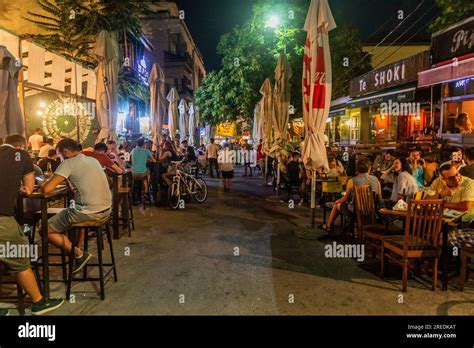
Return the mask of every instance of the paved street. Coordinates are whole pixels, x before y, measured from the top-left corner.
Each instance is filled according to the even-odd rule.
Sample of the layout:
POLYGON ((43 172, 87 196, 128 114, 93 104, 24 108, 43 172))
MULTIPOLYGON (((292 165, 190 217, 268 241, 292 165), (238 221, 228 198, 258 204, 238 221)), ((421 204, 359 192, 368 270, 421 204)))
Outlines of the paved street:
MULTIPOLYGON (((386 282, 377 277, 378 263, 374 265, 370 260, 361 268, 354 259, 325 259, 323 242, 299 239, 292 234, 309 222, 309 209, 298 207, 291 211, 286 204, 268 202, 265 198, 271 196, 271 189, 262 186, 262 179, 238 177, 232 193, 224 194, 217 180, 209 180, 210 194, 207 203, 201 206, 194 203, 187 204, 185 210, 175 212, 167 209, 148 208, 144 211, 136 210, 137 229, 130 240, 125 234, 115 245, 118 261, 119 283, 108 281, 106 289, 106 301, 100 302, 91 283, 76 284, 73 289, 76 303, 68 303, 55 314, 62 315, 400 315, 457 315, 474 313, 473 288, 471 284, 463 294, 453 288, 447 293, 429 291, 429 283, 411 280, 403 305, 399 303, 401 273, 397 267, 392 267, 393 276, 386 282), (240 256, 235 255, 236 247, 240 256), (124 256, 129 249, 129 256, 124 256)), ((53 285, 54 295, 64 296, 62 285, 53 285)))
MULTIPOLYGON (((263 186, 260 178, 243 178, 239 172, 233 192, 225 195, 218 180, 209 180, 210 192, 208 201, 202 206, 190 202, 182 212, 159 208, 135 209, 136 228, 132 238, 125 235, 114 244, 118 262, 119 282, 108 281, 106 288, 106 301, 99 301, 92 283, 78 283, 73 286, 74 303, 67 303, 54 315, 405 315, 473 315, 474 309, 472 282, 463 293, 451 288, 448 293, 430 291, 429 281, 411 280, 403 304, 399 303, 401 270, 395 265, 387 282, 377 276, 379 264, 369 259, 362 267, 353 259, 326 259, 324 249, 325 243, 297 238, 292 234, 309 223, 309 208, 289 209, 286 204, 269 202, 265 199, 272 195, 271 189, 263 186)), ((52 283, 53 296, 65 296, 62 283, 52 283)))

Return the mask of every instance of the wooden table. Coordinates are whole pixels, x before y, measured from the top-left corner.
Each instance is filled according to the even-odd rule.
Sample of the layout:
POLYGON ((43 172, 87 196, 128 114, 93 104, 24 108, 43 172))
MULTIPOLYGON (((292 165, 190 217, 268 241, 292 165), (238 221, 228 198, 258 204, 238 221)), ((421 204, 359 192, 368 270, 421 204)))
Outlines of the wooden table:
POLYGON ((41 237, 42 245, 41 243, 43 263, 42 267, 43 273, 43 296, 48 300, 50 296, 49 277, 49 253, 48 249, 49 245, 48 232, 48 202, 60 198, 67 197, 70 191, 68 187, 60 187, 55 190, 51 193, 45 194, 39 191, 36 191, 29 196, 25 195, 20 195, 19 199, 21 204, 21 214, 23 214, 23 198, 33 199, 40 200, 41 204, 41 237))
MULTIPOLYGON (((113 239, 120 239, 119 213, 119 206, 120 202, 119 195, 119 178, 122 177, 122 188, 126 188, 128 184, 127 182, 128 176, 131 172, 131 169, 125 169, 123 173, 119 174, 108 172, 106 173, 113 178, 112 192, 113 202, 113 239)), ((123 209, 124 213, 128 215, 128 209, 123 209)), ((124 201, 122 204, 126 204, 124 201)))
MULTIPOLYGON (((448 241, 449 227, 458 222, 467 212, 465 212, 455 217, 443 217, 442 240, 442 253, 443 257, 442 278, 442 291, 448 291, 448 269, 447 265, 448 245, 448 241)), ((382 215, 401 218, 407 218, 407 211, 397 211, 390 209, 383 208, 379 210, 382 215)))

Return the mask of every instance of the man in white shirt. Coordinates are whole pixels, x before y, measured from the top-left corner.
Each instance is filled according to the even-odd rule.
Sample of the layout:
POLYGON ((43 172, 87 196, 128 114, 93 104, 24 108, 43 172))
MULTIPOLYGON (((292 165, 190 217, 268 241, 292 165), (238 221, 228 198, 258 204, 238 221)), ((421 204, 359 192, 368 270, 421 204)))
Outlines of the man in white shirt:
POLYGON ((28 147, 30 147, 33 153, 33 157, 38 157, 41 147, 43 144, 43 137, 41 134, 41 128, 37 128, 34 134, 29 137, 28 143, 28 147))
POLYGON ((39 152, 39 156, 38 157, 42 159, 48 157, 48 154, 50 150, 54 150, 55 149, 54 145, 54 141, 52 138, 48 138, 46 142, 41 148, 39 152))
POLYGON ((210 175, 212 179, 214 177, 213 172, 213 168, 215 168, 218 179, 220 176, 218 166, 218 153, 219 149, 217 145, 215 144, 215 140, 216 139, 212 138, 210 139, 211 143, 207 148, 207 156, 209 164, 210 170, 210 175))

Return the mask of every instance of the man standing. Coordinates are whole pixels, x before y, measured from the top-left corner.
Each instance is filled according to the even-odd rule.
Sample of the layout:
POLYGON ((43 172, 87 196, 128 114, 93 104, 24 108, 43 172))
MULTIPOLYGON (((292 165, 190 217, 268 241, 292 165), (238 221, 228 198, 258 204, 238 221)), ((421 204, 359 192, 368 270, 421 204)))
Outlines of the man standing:
MULTIPOLYGON (((19 250, 24 250, 28 243, 23 231, 14 218, 14 205, 17 200, 20 190, 27 195, 31 194, 34 189, 34 173, 33 164, 29 154, 25 151, 26 145, 26 141, 21 135, 10 135, 5 140, 5 144, 0 147, 0 167, 4 169, 0 171, 0 244, 15 247, 19 250)), ((0 260, 15 277, 18 283, 25 292, 29 295, 33 302, 32 315, 41 315, 52 311, 60 307, 65 301, 61 299, 55 300, 47 300, 42 296, 31 267, 29 258, 22 254, 23 257, 7 258, 0 258, 0 260)), ((8 311, 0 308, 0 315, 8 315, 8 311)))
MULTIPOLYGON (((49 227, 48 237, 50 242, 57 247, 69 253, 72 247, 72 243, 64 234, 72 225, 85 222, 96 221, 103 221, 109 218, 111 211, 112 201, 112 197, 106 176, 99 162, 95 159, 84 155, 80 153, 78 144, 73 139, 64 139, 57 145, 57 149, 64 161, 58 168, 52 177, 42 186, 42 191, 47 194, 55 190, 57 186, 63 184, 67 181, 74 192, 74 204, 59 213, 48 221, 49 227)), ((76 258, 75 266, 73 273, 80 272, 93 256, 77 247, 74 251, 76 258)))
POLYGON ((207 148, 207 156, 209 164, 210 170, 210 174, 211 178, 214 178, 213 172, 213 168, 215 168, 217 177, 220 178, 220 176, 218 166, 218 153, 219 149, 217 145, 215 144, 215 140, 216 139, 212 138, 210 139, 211 143, 207 148))
POLYGON ((44 140, 42 135, 41 134, 41 128, 37 128, 34 134, 29 137, 28 143, 28 147, 31 148, 34 157, 38 157, 41 148, 44 140))
POLYGON ((251 161, 253 157, 253 148, 248 142, 248 140, 244 140, 244 145, 243 143, 242 149, 244 161, 244 166, 245 174, 242 176, 246 177, 248 176, 252 177, 253 173, 252 172, 252 166, 251 168, 252 163, 251 161), (249 170, 249 176, 248 173, 248 168, 249 170))

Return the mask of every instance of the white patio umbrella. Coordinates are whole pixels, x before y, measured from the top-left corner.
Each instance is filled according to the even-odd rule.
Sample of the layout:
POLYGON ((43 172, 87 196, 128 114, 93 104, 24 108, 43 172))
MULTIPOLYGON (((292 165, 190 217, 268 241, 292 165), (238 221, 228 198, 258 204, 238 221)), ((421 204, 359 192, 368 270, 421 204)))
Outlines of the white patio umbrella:
POLYGON ((188 107, 187 102, 183 99, 182 99, 179 104, 179 126, 180 138, 180 142, 182 142, 187 138, 188 134, 189 127, 188 120, 188 115, 187 113, 189 108, 188 107))
POLYGON ((117 34, 105 31, 101 31, 98 35, 94 49, 93 54, 98 58, 99 64, 96 70, 97 81, 96 98, 97 117, 101 130, 97 138, 97 142, 112 140, 117 140, 116 130, 116 126, 118 114, 118 93, 117 88, 118 84, 119 62, 119 52, 117 34))
POLYGON ((173 87, 170 91, 166 99, 169 103, 168 116, 168 123, 171 141, 175 141, 176 134, 178 127, 178 107, 179 95, 176 89, 176 88, 173 87))
POLYGON ((329 112, 332 93, 332 78, 331 59, 329 41, 329 31, 335 29, 336 25, 330 9, 327 0, 312 0, 306 20, 304 28, 307 33, 307 37, 304 54, 303 73, 303 101, 305 132, 305 139, 303 151, 303 157, 306 168, 313 171, 313 183, 311 199, 312 217, 311 227, 314 227, 315 198, 316 181, 315 176, 316 170, 321 167, 328 168, 327 153, 326 154, 324 131, 329 112))
POLYGON ((261 138, 262 132, 262 120, 260 110, 260 102, 256 104, 254 111, 254 116, 253 127, 252 138, 254 142, 258 142, 261 138))
POLYGON ((189 118, 189 144, 190 146, 194 146, 195 144, 195 139, 196 125, 195 120, 196 122, 195 115, 195 108, 193 103, 190 103, 188 112, 189 118))
POLYGON ((20 64, 17 64, 16 58, 9 52, 5 46, 0 46, 0 128, 0 137, 4 139, 8 134, 17 134, 24 135, 25 131, 25 125, 19 102, 17 93, 18 83, 18 74, 22 67, 20 64))
POLYGON ((273 113, 273 88, 270 79, 267 78, 264 82, 260 90, 260 94, 263 96, 260 102, 260 114, 262 125, 262 138, 264 141, 264 151, 267 155, 270 150, 272 142, 273 113))
POLYGON ((151 71, 149 78, 151 101, 150 105, 151 109, 151 122, 153 135, 154 151, 156 148, 162 142, 163 136, 163 127, 166 110, 165 93, 165 77, 162 69, 158 64, 154 64, 151 71))
POLYGON ((290 94, 290 85, 289 81, 292 75, 292 72, 285 53, 281 53, 275 71, 275 84, 273 97, 274 105, 273 119, 274 139, 272 146, 270 150, 270 155, 278 161, 277 178, 277 197, 279 193, 280 179, 280 164, 285 158, 287 153, 286 150, 289 116, 290 94))

